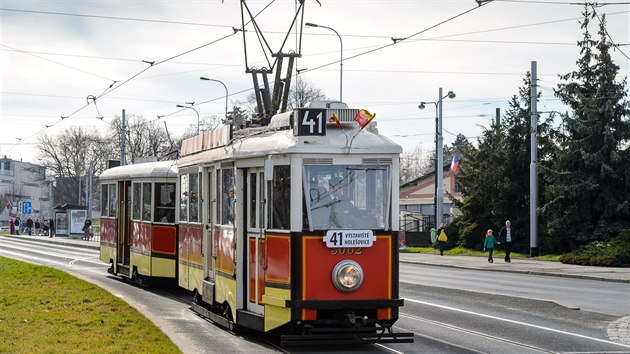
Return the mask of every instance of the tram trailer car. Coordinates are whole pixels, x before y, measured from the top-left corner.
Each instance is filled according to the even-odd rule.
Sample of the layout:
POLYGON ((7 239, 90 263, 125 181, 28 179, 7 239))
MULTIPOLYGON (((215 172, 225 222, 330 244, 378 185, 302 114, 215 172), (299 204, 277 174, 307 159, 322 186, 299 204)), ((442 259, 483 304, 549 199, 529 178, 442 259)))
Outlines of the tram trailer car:
POLYGON ((111 265, 108 271, 113 274, 128 278, 146 286, 152 280, 170 280, 174 282, 177 276, 177 229, 175 221, 175 212, 178 176, 176 161, 163 161, 121 166, 109 169, 103 172, 100 177, 102 193, 101 208, 101 231, 100 260, 111 265))
MULTIPOLYGON (((232 131, 227 125, 184 141, 177 167, 163 163, 170 170, 148 173, 166 183, 174 183, 172 173, 176 173, 176 224, 167 226, 177 228, 172 234, 176 241, 176 267, 169 263, 167 268, 175 274, 179 286, 195 293, 193 310, 230 329, 240 326, 267 333, 281 334, 281 345, 413 342, 413 333, 392 333, 402 301, 398 293, 398 178, 400 146, 380 135, 372 124, 360 129, 354 118, 359 111, 339 102, 315 102, 307 107, 274 116, 268 126, 232 131), (334 112, 339 123, 328 121, 334 112)), ((137 198, 143 195, 147 168, 138 176, 115 171, 125 166, 105 171, 103 196, 109 196, 101 225, 110 233, 101 240, 101 259, 112 265, 111 272, 134 278, 147 279, 159 275, 147 272, 146 264, 162 258, 165 253, 153 253, 134 263, 134 254, 146 254, 145 245, 139 253, 134 238, 144 221, 131 218, 135 198, 134 180, 142 186, 137 198)), ((154 183, 151 209, 157 208, 157 187, 154 183)), ((155 233, 143 233, 148 238, 161 236, 155 233)))

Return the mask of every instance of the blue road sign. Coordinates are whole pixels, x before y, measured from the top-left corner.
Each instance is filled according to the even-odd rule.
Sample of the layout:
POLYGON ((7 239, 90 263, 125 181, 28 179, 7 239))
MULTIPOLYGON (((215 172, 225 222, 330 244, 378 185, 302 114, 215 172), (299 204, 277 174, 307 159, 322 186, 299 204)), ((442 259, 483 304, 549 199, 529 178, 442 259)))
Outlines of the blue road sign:
POLYGON ((32 213, 32 202, 28 201, 24 201, 23 203, 22 201, 22 208, 21 213, 27 215, 33 214, 32 213))

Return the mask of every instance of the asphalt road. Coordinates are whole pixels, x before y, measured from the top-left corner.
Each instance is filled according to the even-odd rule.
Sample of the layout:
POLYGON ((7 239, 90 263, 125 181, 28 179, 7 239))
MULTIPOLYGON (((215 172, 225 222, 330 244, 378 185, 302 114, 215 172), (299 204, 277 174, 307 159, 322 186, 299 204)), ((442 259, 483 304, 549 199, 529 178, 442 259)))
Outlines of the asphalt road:
POLYGON ((213 325, 189 310, 190 293, 172 288, 144 289, 110 276, 106 272, 107 266, 98 261, 98 251, 67 246, 37 243, 27 240, 16 240, 0 237, 0 255, 61 269, 100 286, 130 303, 154 322, 186 353, 275 352, 313 353, 332 352, 476 353, 589 352, 630 352, 630 346, 609 341, 608 326, 620 317, 620 313, 610 314, 606 306, 594 306, 587 311, 579 300, 581 297, 605 303, 595 296, 624 297, 619 293, 626 284, 533 276, 528 275, 439 268, 419 265, 401 265, 401 294, 405 300, 395 331, 415 332, 415 344, 390 344, 381 346, 317 347, 280 349, 251 333, 233 334, 213 325), (564 297, 572 300, 564 307, 554 297, 564 297))
POLYGON ((454 268, 426 266, 401 263, 400 268, 400 278, 401 282, 431 286, 450 289, 457 289, 483 293, 542 300, 555 302, 569 308, 589 311, 621 317, 630 315, 630 284, 626 283, 548 276, 522 274, 516 275, 512 273, 475 270, 465 270, 454 268))

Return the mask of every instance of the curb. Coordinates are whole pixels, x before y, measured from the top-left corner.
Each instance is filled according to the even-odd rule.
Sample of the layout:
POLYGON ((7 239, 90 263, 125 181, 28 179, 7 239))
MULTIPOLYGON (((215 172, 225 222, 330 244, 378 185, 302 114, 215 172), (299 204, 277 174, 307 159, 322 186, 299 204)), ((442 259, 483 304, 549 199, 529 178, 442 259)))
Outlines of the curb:
MULTIPOLYGON (((69 246, 88 249, 96 250, 100 250, 100 244, 93 241, 85 241, 88 242, 94 242, 94 245, 75 242, 71 242, 63 240, 61 241, 55 241, 49 240, 49 237, 39 236, 25 236, 5 235, 1 236, 11 239, 20 240, 27 240, 42 243, 53 244, 58 245, 69 246)), ((57 240, 61 240, 61 237, 53 237, 57 240)))
POLYGON ((489 271, 496 272, 513 273, 544 276, 551 276, 569 278, 589 280, 594 280, 610 282, 625 283, 630 283, 630 280, 620 279, 612 279, 587 275, 571 274, 552 272, 546 272, 514 269, 510 270, 502 269, 483 269, 475 267, 471 267, 448 264, 437 264, 420 261, 404 260, 399 260, 400 263, 415 264, 419 264, 427 266, 445 267, 450 268, 472 270, 489 271))

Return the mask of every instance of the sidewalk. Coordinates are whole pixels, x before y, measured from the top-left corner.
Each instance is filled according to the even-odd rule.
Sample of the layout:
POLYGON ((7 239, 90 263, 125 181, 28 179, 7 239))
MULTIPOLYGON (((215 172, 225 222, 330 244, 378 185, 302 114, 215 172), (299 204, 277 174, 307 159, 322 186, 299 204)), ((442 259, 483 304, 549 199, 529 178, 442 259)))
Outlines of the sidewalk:
MULTIPOLYGON (((401 251, 399 257, 400 262, 426 265, 489 271, 496 271, 575 278, 630 283, 630 267, 603 267, 572 265, 553 261, 536 260, 525 258, 513 258, 511 263, 505 263, 502 258, 495 257, 495 263, 489 264, 486 257, 482 257, 451 255, 439 256, 439 254, 413 253, 408 253, 401 251)), ((10 235, 2 235, 1 237, 59 244, 98 250, 100 245, 98 236, 89 241, 65 237, 57 237, 50 238, 46 236, 10 235)))
POLYGON ((401 251, 399 256, 400 262, 420 264, 432 266, 438 266, 489 271, 497 271, 539 275, 555 276, 597 280, 630 283, 630 267, 605 267, 585 266, 566 264, 554 261, 537 260, 525 258, 512 258, 511 263, 506 263, 502 258, 494 257, 494 263, 489 264, 486 257, 447 255, 441 256, 438 254, 408 253, 401 251))
POLYGON ((64 236, 55 236, 51 238, 48 236, 39 236, 31 235, 31 236, 23 234, 17 235, 13 235, 5 234, 0 236, 3 237, 18 240, 26 240, 39 242, 46 243, 51 243, 71 246, 90 249, 99 250, 100 246, 100 238, 96 236, 90 240, 86 240, 71 238, 64 236))

